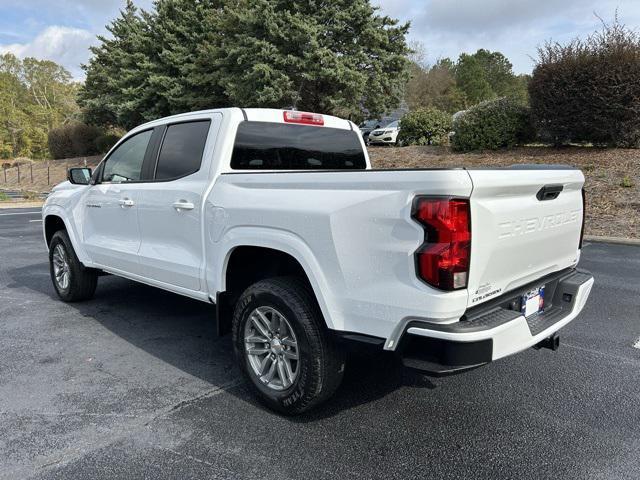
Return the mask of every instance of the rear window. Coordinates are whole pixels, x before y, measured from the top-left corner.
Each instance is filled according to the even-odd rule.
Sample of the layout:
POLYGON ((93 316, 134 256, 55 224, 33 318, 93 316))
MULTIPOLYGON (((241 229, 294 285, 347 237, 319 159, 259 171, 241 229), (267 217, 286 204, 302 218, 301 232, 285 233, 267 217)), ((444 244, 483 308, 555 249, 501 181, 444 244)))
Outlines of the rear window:
POLYGON ((246 121, 240 123, 235 141, 231 164, 232 169, 271 170, 341 169, 366 169, 366 160, 358 135, 355 131, 323 127, 246 121))

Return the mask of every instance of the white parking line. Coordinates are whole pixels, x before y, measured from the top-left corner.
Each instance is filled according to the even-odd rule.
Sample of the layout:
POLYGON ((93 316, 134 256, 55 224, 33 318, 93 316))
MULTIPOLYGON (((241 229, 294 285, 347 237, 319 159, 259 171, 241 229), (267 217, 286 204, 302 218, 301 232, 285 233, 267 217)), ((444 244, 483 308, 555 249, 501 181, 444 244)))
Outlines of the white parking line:
POLYGON ((628 358, 623 356, 612 354, 598 350, 586 347, 583 347, 565 342, 562 345, 570 348, 590 353, 598 356, 607 358, 614 359, 620 364, 626 363, 630 363, 634 365, 640 365, 637 360, 632 358, 628 358))
POLYGON ((6 213, 0 213, 0 216, 22 215, 33 215, 42 214, 42 211, 36 211, 34 212, 26 212, 6 213))

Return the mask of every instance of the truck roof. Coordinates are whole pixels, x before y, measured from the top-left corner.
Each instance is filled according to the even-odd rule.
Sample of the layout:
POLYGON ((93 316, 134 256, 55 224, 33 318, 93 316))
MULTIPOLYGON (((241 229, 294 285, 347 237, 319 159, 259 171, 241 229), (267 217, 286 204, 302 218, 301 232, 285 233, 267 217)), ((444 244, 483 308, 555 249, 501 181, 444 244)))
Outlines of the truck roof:
MULTIPOLYGON (((161 118, 136 126, 133 130, 137 130, 167 123, 179 121, 214 113, 239 112, 244 116, 246 120, 279 123, 284 123, 284 112, 290 112, 295 110, 280 109, 254 108, 227 107, 229 108, 217 108, 183 113, 161 118)), ((344 129, 355 129, 353 122, 330 115, 318 114, 322 116, 325 127, 344 129)))

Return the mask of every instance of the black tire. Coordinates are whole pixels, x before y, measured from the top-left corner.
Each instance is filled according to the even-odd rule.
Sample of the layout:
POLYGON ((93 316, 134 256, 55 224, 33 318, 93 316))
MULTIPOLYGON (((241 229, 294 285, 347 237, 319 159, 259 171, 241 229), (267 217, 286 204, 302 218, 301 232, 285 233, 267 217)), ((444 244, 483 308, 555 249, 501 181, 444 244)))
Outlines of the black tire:
POLYGON ((55 233, 52 238, 49 247, 49 253, 50 273, 53 285, 56 292, 61 299, 66 302, 73 302, 87 300, 93 297, 97 286, 97 279, 98 275, 96 270, 84 267, 77 257, 67 233, 64 229, 55 233), (70 275, 67 288, 63 288, 56 279, 54 268, 54 252, 59 245, 64 250, 68 263, 68 270, 70 275))
POLYGON ((252 390, 269 408, 288 415, 296 415, 309 410, 323 402, 333 395, 341 382, 344 370, 344 354, 324 324, 323 317, 312 293, 300 279, 293 277, 279 277, 260 281, 249 287, 240 297, 235 307, 232 324, 234 351, 240 368, 252 390), (245 325, 250 319, 251 314, 257 307, 267 307, 275 309, 283 314, 293 329, 299 345, 299 359, 297 375, 291 386, 281 391, 277 391, 262 383, 251 367, 245 346, 245 325))

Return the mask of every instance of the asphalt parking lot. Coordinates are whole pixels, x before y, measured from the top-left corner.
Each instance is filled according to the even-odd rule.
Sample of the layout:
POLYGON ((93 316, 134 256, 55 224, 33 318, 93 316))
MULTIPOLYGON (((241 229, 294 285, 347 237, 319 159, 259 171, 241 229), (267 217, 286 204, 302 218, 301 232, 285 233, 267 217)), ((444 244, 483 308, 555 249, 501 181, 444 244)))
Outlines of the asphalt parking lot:
POLYGON ((585 246, 581 267, 591 270, 597 280, 583 315, 562 331, 559 351, 531 350, 462 375, 433 379, 402 369, 392 356, 360 353, 351 358, 344 383, 333 401, 310 415, 292 419, 280 417, 260 407, 245 388, 232 359, 229 338, 213 339, 213 309, 207 305, 112 276, 101 278, 94 301, 70 305, 58 301, 51 286, 38 212, 34 209, 0 210, 0 478, 144 478, 287 479, 386 478, 640 479, 640 349, 634 347, 640 336, 640 247, 594 244, 585 246))

